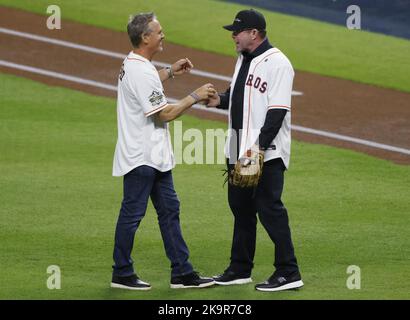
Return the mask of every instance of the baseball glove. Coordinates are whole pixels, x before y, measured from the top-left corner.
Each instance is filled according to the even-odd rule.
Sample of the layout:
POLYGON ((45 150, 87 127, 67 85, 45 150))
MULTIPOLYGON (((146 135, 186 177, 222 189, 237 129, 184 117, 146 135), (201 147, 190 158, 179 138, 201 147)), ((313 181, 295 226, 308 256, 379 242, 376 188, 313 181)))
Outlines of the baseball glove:
POLYGON ((263 151, 260 151, 258 147, 253 147, 247 151, 246 156, 237 160, 234 169, 232 169, 229 175, 229 182, 231 185, 243 188, 253 187, 257 187, 262 172, 264 160, 264 155, 263 151))

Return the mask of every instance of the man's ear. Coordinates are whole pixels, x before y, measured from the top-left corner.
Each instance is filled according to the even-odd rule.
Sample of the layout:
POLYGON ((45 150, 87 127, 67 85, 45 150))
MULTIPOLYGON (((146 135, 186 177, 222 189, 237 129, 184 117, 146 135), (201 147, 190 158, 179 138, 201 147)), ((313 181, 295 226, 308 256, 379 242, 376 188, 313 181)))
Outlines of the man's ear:
POLYGON ((144 44, 147 44, 149 41, 150 34, 143 34, 142 36, 142 40, 144 44))

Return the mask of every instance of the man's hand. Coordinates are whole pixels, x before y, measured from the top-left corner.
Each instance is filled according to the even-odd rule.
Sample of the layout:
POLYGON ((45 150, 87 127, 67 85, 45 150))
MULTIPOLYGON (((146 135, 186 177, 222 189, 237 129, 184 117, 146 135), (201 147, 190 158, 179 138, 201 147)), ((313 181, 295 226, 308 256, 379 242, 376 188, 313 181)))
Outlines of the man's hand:
POLYGON ((198 100, 194 103, 206 104, 206 103, 210 97, 214 96, 216 93, 216 91, 211 83, 208 83, 196 89, 193 93, 197 95, 198 96, 198 100))
POLYGON ((247 150, 245 154, 240 158, 240 162, 243 167, 249 166, 251 164, 255 164, 259 159, 259 155, 265 156, 264 155, 264 151, 260 149, 259 145, 255 143, 251 148, 252 149, 247 150))
POLYGON ((188 58, 184 58, 179 60, 173 64, 171 66, 172 73, 175 75, 181 75, 185 73, 189 73, 192 68, 193 68, 193 64, 191 62, 188 58))
POLYGON ((220 105, 220 97, 216 91, 215 94, 213 96, 209 97, 207 105, 207 107, 216 107, 220 105))

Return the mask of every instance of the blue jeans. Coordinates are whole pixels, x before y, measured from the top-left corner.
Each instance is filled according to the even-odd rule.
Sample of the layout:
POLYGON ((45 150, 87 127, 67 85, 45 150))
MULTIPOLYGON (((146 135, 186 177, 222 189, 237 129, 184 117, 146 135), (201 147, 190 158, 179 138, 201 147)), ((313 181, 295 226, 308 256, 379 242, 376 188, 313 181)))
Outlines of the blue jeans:
POLYGON ((193 267, 188 260, 189 256, 189 251, 185 242, 182 236, 179 218, 179 202, 174 187, 171 171, 161 172, 151 167, 143 165, 136 168, 125 175, 123 183, 124 189, 124 195, 116 227, 115 237, 113 274, 117 276, 128 276, 134 274, 133 263, 131 256, 136 231, 141 221, 145 214, 149 196, 157 212, 159 225, 166 254, 171 262, 171 275, 174 276, 187 274, 193 271, 193 267))

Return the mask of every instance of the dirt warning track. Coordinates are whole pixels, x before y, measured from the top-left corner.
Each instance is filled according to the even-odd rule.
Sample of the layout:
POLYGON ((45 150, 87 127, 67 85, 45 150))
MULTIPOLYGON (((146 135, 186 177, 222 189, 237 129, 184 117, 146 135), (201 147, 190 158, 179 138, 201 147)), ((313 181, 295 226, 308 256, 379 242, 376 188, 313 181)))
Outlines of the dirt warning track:
MULTIPOLYGON (((304 72, 296 71, 294 86, 295 93, 292 105, 292 123, 297 126, 292 131, 293 138, 304 141, 348 148, 402 164, 410 164, 410 154, 405 152, 410 150, 410 94, 313 74, 304 72), (325 133, 362 139, 358 142, 346 141, 325 133), (299 126, 303 128, 310 128, 320 131, 308 133, 297 130, 299 126), (381 143, 381 147, 366 145, 366 141, 381 143), (397 148, 390 150, 383 145, 397 148)), ((131 50, 126 32, 118 32, 65 21, 61 30, 47 30, 46 25, 46 17, 13 9, 0 7, 0 28, 65 41, 75 46, 71 47, 16 35, 0 31, 0 60, 10 63, 0 65, 0 72, 10 73, 30 78, 51 85, 63 86, 90 93, 110 97, 116 97, 115 87, 122 57, 131 50), (17 66, 26 66, 76 78, 89 80, 91 82, 76 82, 63 77, 57 77, 44 73, 37 73, 17 66), (81 45, 108 52, 91 52, 74 47, 81 45)), ((194 74, 184 76, 164 83, 167 96, 178 99, 207 82, 213 83, 219 91, 224 91, 229 85, 228 79, 232 74, 235 58, 199 51, 166 42, 164 51, 155 57, 156 61, 170 64, 183 57, 189 57, 196 69, 210 73, 210 76, 194 74)), ((226 121, 226 115, 213 113, 201 110, 191 110, 190 113, 200 117, 226 121)), ((231 41, 228 33, 226 41, 231 41)))

